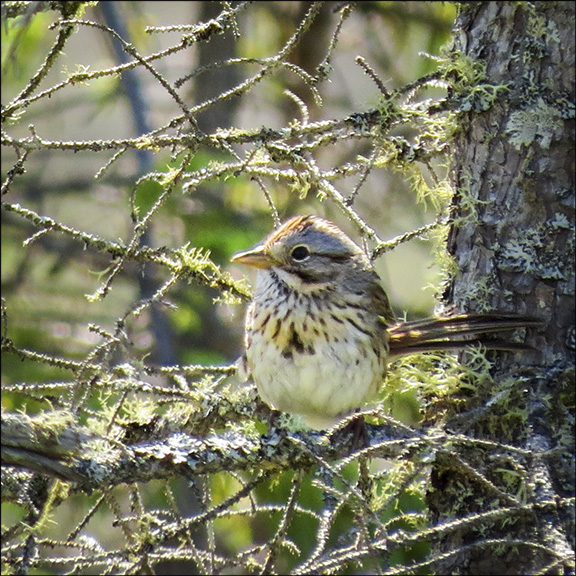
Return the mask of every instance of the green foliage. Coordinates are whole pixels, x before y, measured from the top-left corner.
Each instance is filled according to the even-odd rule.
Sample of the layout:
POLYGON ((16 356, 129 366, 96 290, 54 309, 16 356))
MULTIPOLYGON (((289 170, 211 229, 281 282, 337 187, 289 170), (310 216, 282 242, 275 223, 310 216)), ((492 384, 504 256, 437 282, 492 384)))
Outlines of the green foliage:
MULTIPOLYGON (((270 413, 251 386, 238 381, 236 361, 242 350, 242 306, 251 296, 250 282, 228 262, 231 255, 258 242, 280 219, 299 212, 325 214, 347 229, 390 274, 391 288, 409 275, 410 290, 396 292, 395 307, 420 312, 433 304, 421 296, 427 266, 413 266, 414 237, 432 240, 444 283, 455 271, 454 261, 445 255, 449 142, 460 129, 461 113, 487 111, 508 87, 488 85, 482 64, 452 50, 448 57, 440 48, 447 40, 456 9, 450 3, 112 3, 12 3, 2 29, 4 210, 2 252, 3 410, 21 416, 20 441, 31 428, 54 445, 65 432, 92 439, 66 461, 44 455, 38 447, 25 454, 23 472, 13 475, 3 514, 6 549, 4 571, 151 573, 177 561, 197 572, 405 573, 428 556, 444 527, 435 527, 425 513, 433 488, 427 476, 432 460, 453 448, 447 440, 424 434, 421 425, 440 425, 468 410, 492 410, 481 425, 510 443, 525 425, 526 397, 510 380, 499 384, 497 400, 490 404, 490 365, 481 351, 471 350, 465 363, 450 355, 412 357, 392 366, 383 393, 383 408, 366 419, 393 431, 373 449, 342 454, 337 437, 303 431, 270 413), (129 31, 111 30, 103 8, 117 10, 129 31), (394 251, 401 243, 412 251, 394 267, 394 251), (108 466, 127 480, 105 482, 108 466), (456 110, 447 104, 447 86, 458 101, 456 110), (109 48, 119 37, 122 60, 109 48), (80 468, 81 480, 65 475, 80 468), (47 482, 50 473, 64 479, 47 482)), ((482 481, 499 487, 491 502, 526 501, 523 469, 503 460, 482 481)), ((537 109, 537 114, 515 119, 506 129, 520 148, 532 137, 547 142, 550 135, 530 122, 556 119, 550 109, 537 109)), ((458 515, 475 490, 447 482, 458 515)), ((476 222, 478 204, 463 195, 461 225, 476 222)), ((505 249, 528 254, 528 247, 516 242, 505 249)), ((560 399, 567 406, 571 397, 564 385, 560 399)), ((491 287, 477 285, 479 298, 491 287)), ((567 226, 559 215, 553 226, 567 226)))

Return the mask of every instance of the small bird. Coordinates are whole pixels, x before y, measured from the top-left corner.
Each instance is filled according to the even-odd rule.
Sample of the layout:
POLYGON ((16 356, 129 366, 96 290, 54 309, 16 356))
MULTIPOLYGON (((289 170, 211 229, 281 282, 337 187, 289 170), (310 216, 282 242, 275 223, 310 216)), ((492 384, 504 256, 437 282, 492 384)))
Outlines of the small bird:
POLYGON ((523 344, 483 339, 479 334, 536 326, 539 322, 529 317, 498 314, 445 316, 410 322, 396 322, 386 293, 368 257, 349 237, 330 221, 314 216, 296 216, 268 235, 261 244, 233 255, 231 261, 258 268, 255 291, 245 319, 245 351, 241 371, 252 376, 262 400, 275 410, 304 416, 306 423, 319 430, 328 427, 352 411, 374 401, 385 377, 388 362, 395 357, 420 351, 460 349, 479 343, 490 349, 519 350, 530 348, 523 344))

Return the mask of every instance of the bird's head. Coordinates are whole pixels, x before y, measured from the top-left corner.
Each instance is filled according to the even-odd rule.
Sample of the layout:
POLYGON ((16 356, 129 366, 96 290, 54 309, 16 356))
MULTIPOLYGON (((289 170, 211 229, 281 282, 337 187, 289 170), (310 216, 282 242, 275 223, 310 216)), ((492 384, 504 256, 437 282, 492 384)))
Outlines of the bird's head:
POLYGON ((362 251, 344 232, 327 220, 313 216, 296 216, 266 237, 263 242, 246 251, 239 252, 233 255, 231 261, 262 269, 275 271, 278 277, 292 288, 306 292, 315 291, 326 288, 361 270, 372 269, 369 261, 362 251))

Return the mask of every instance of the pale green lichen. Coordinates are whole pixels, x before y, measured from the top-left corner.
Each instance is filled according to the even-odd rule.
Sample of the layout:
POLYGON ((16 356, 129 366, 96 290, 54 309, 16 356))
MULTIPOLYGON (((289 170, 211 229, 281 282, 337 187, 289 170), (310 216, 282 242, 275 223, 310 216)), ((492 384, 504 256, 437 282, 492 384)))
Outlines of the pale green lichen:
POLYGON ((491 108, 503 92, 509 91, 509 85, 497 85, 482 83, 475 86, 471 87, 464 97, 462 99, 459 109, 462 112, 473 111, 477 113, 484 112, 491 108))
POLYGON ((472 57, 459 50, 451 49, 448 55, 438 58, 434 58, 438 63, 438 69, 443 79, 450 83, 451 88, 457 92, 468 91, 471 86, 475 86, 483 82, 486 78, 486 63, 472 57))
POLYGON ((546 104, 542 98, 538 98, 534 104, 524 109, 512 113, 506 125, 505 131, 509 136, 510 143, 518 150, 525 146, 529 146, 536 142, 545 150, 549 149, 552 141, 560 136, 563 126, 563 120, 560 111, 546 104))
POLYGON ((558 28, 555 22, 545 17, 545 15, 534 10, 532 6, 529 5, 529 24, 528 31, 531 35, 545 38, 548 42, 553 41, 560 44, 560 37, 558 28))
MULTIPOLYGON (((547 280, 565 280, 569 271, 568 264, 550 240, 556 235, 556 230, 569 228, 565 215, 558 213, 551 220, 534 228, 530 228, 514 232, 512 238, 502 246, 496 245, 492 248, 497 252, 497 258, 500 269, 511 271, 519 271, 532 274, 539 278, 547 280)), ((574 236, 572 233, 566 241, 572 245, 574 244, 574 236)))
POLYGON ((488 273, 482 276, 474 278, 474 282, 467 285, 466 296, 468 302, 474 302, 475 312, 480 313, 488 313, 492 311, 492 306, 490 303, 493 299, 494 295, 500 293, 500 287, 499 289, 497 279, 493 273, 491 274, 488 273))
POLYGON ((536 8, 535 3, 525 3, 525 9, 528 16, 528 20, 524 36, 527 45, 522 54, 522 60, 526 63, 536 59, 541 59, 547 51, 547 46, 552 42, 559 44, 561 41, 559 30, 555 22, 551 19, 543 12, 536 8))
POLYGON ((437 280, 434 284, 426 286, 426 289, 431 289, 434 294, 441 295, 452 280, 459 270, 455 257, 448 252, 446 248, 448 235, 451 227, 447 224, 443 224, 430 231, 429 236, 432 246, 432 253, 434 257, 434 262, 437 266, 439 271, 437 280))

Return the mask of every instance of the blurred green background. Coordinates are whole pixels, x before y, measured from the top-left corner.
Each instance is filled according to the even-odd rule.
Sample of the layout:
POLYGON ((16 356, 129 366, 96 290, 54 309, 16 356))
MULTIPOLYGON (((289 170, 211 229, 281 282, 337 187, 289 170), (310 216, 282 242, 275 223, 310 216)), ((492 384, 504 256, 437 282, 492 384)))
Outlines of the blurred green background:
MULTIPOLYGON (((288 88, 307 105, 311 122, 342 118, 378 106, 381 96, 376 85, 354 60, 362 55, 390 91, 437 69, 433 57, 448 40, 455 15, 454 4, 439 2, 359 2, 345 22, 332 56, 329 78, 318 86, 324 105, 318 106, 309 87, 295 74, 285 69, 265 78, 246 95, 211 106, 197 115, 198 126, 207 134, 232 127, 244 130, 281 129, 302 116, 295 102, 284 93, 288 88)), ((100 331, 113 331, 118 318, 143 297, 151 295, 169 276, 161 267, 124 266, 114 280, 110 292, 101 301, 86 298, 97 291, 114 262, 109 257, 55 232, 40 235, 27 245, 22 244, 38 231, 16 214, 3 211, 1 277, 6 313, 2 330, 18 347, 83 362, 102 342, 100 331)), ((100 175, 114 151, 70 151, 52 147, 29 153, 23 174, 16 175, 4 198, 73 228, 112 241, 130 242, 134 231, 133 213, 143 216, 164 190, 154 178, 139 180, 146 173, 164 173, 181 162, 167 150, 127 152, 100 175)), ((134 71, 141 102, 136 104, 122 77, 109 76, 71 84, 47 97, 33 100, 3 127, 13 139, 31 136, 30 124, 39 138, 49 141, 72 142, 134 138, 143 131, 165 126, 182 111, 155 78, 141 66, 134 71)), ((185 189, 179 184, 153 215, 143 240, 150 247, 176 249, 186 245, 208 251, 213 262, 240 280, 247 271, 229 264, 231 254, 262 239, 274 226, 269 205, 257 183, 241 172, 185 189)), ((138 358, 152 364, 229 364, 241 354, 244 306, 217 302, 219 290, 180 281, 163 297, 168 306, 151 308, 126 324, 131 350, 117 353, 117 361, 138 358)), ((310 2, 255 2, 237 15, 238 36, 230 31, 153 62, 155 68, 170 84, 204 65, 232 58, 269 59, 284 45, 310 7, 310 2)), ((111 26, 114 18, 124 26, 121 34, 143 54, 157 53, 180 42, 181 31, 147 34, 144 27, 199 23, 219 16, 225 2, 110 2, 87 4, 83 19, 111 26)), ((433 221, 437 211, 419 201, 405 173, 387 166, 372 170, 355 200, 354 208, 382 239, 390 239, 433 221)), ((414 318, 431 314, 438 277, 431 242, 416 239, 380 256, 375 264, 398 315, 414 318)), ((58 31, 50 28, 59 15, 51 10, 10 18, 2 28, 2 103, 4 107, 20 93, 44 61, 58 31)), ((79 26, 33 95, 64 81, 72 72, 104 70, 121 63, 108 34, 94 27, 79 26)), ((282 220, 299 213, 313 213, 330 218, 360 243, 358 232, 334 203, 270 178, 263 178, 282 220)), ((328 2, 288 59, 312 75, 324 58, 344 3, 328 2)), ((259 63, 245 63, 207 71, 184 82, 178 93, 189 107, 210 99, 257 72, 259 63)), ((240 517, 220 520, 215 526, 218 546, 231 554, 253 542, 268 539, 279 519, 273 516, 245 521, 240 517)), ((2 384, 70 381, 70 372, 5 353, 2 359, 2 384)), ((314 151, 317 166, 327 170, 370 155, 368 140, 347 140, 314 151)), ((61 525, 76 526, 96 498, 77 494, 54 512, 47 535, 62 538, 61 525)), ((44 398, 12 393, 3 395, 4 410, 23 409, 30 413, 66 405, 67 398, 44 398)), ((121 529, 110 530, 110 516, 103 509, 88 526, 105 548, 118 546, 121 529)), ((190 158, 188 171, 207 169, 231 158, 222 151, 203 147, 190 158)), ((260 486, 261 497, 283 503, 290 488, 290 473, 260 486)), ((238 480, 226 474, 210 479, 213 503, 238 489, 238 480)), ((310 517, 291 524, 294 539, 306 550, 317 523, 310 517)), ((155 509, 168 506, 165 482, 157 482, 141 488, 155 509)), ((407 490, 397 498, 397 510, 421 508, 423 495, 407 490)), ((172 483, 181 514, 186 515, 190 488, 183 480, 172 483)), ((318 491, 310 486, 302 492, 305 504, 318 510, 323 506, 318 491)), ((17 159, 12 147, 2 149, 3 182, 17 159)), ((339 179, 337 187, 346 196, 354 190, 358 177, 339 179)), ((2 510, 8 526, 23 513, 12 503, 2 510)), ((128 488, 118 487, 116 497, 120 503, 128 494, 128 488)), ((397 133, 410 140, 410 127, 402 127, 397 133)), ((285 568, 295 561, 286 551, 285 568)), ((352 522, 349 510, 339 521, 352 522)), ((442 176, 442 158, 434 168, 442 176)), ((90 410, 100 409, 95 399, 90 410)), ((442 94, 431 89, 424 95, 442 94)))

